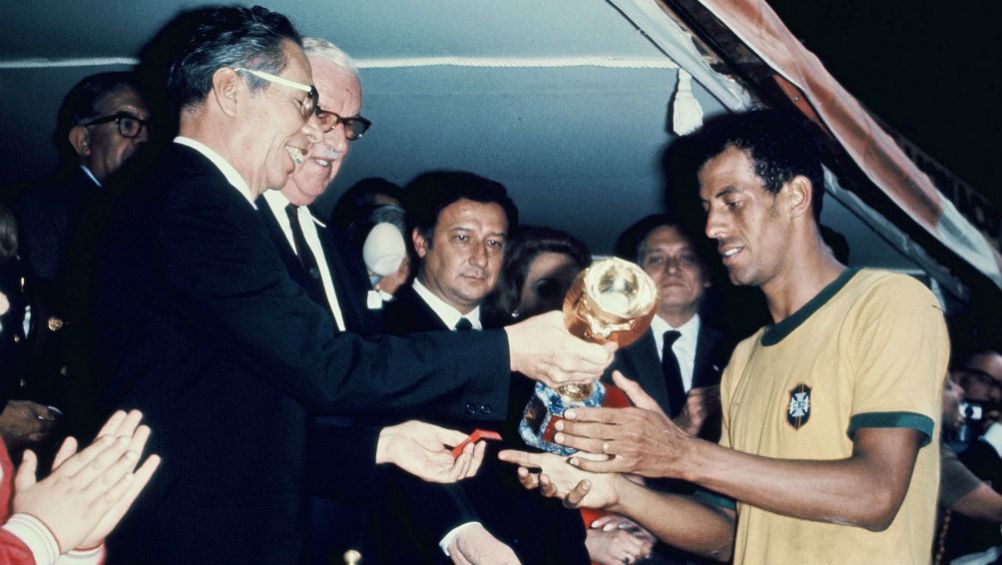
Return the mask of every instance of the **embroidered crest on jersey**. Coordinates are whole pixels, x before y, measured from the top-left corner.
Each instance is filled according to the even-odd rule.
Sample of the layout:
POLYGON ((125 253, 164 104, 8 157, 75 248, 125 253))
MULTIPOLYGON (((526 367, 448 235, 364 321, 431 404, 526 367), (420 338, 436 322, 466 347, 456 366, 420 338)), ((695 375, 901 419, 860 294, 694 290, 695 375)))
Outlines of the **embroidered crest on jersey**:
POLYGON ((787 412, 787 421, 794 429, 798 429, 808 422, 810 416, 811 392, 811 388, 804 384, 800 384, 790 391, 790 397, 787 412))

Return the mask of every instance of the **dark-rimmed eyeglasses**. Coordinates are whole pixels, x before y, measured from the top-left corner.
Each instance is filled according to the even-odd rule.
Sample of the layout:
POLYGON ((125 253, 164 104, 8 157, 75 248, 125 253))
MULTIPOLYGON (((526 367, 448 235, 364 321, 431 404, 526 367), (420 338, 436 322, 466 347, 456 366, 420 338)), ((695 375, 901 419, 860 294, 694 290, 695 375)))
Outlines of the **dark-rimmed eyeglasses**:
POLYGON ((319 95, 317 89, 312 85, 307 85, 262 71, 237 67, 234 71, 250 73, 249 74, 272 83, 296 89, 308 94, 304 100, 299 101, 301 113, 304 119, 309 119, 310 116, 314 114, 318 106, 319 95))
POLYGON ((144 120, 128 112, 118 112, 111 115, 99 117, 79 125, 84 127, 88 127, 114 121, 121 136, 130 139, 139 136, 144 127, 149 128, 151 123, 147 120, 144 120))
POLYGON ((351 117, 343 117, 334 112, 322 109, 318 104, 315 109, 314 113, 320 122, 322 130, 325 133, 334 129, 339 124, 343 124, 346 138, 351 141, 361 138, 366 131, 371 127, 371 121, 359 115, 351 117))

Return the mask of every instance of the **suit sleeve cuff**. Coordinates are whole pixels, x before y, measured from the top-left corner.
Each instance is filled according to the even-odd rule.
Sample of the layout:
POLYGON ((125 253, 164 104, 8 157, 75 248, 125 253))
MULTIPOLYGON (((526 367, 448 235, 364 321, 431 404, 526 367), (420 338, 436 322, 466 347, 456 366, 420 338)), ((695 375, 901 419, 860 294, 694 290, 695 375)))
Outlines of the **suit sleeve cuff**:
POLYGON ((477 525, 481 525, 480 522, 466 522, 458 526, 449 531, 438 544, 446 556, 451 556, 448 549, 455 537, 459 534, 461 530, 465 529, 470 526, 477 525))
POLYGON ((2 527, 21 540, 30 549, 36 565, 50 565, 55 563, 60 553, 58 542, 45 524, 33 516, 22 513, 15 513, 8 520, 2 527))

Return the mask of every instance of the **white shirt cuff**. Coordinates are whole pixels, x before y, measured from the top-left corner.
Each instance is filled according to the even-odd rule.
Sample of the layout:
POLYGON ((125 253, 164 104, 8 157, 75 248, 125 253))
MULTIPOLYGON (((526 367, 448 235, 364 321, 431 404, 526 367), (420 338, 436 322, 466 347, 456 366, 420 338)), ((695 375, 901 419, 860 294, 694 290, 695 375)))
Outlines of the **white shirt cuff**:
POLYGON ((102 563, 105 552, 105 546, 103 544, 93 549, 85 551, 74 550, 60 556, 55 565, 96 565, 102 563))
POLYGON ((2 527, 20 539, 28 547, 32 554, 36 565, 49 565, 54 564, 60 553, 58 543, 54 536, 45 524, 33 516, 22 513, 16 513, 10 517, 2 527))
POLYGON ((460 525, 454 528, 443 537, 439 544, 440 547, 446 556, 450 556, 448 548, 453 540, 461 530, 473 525, 481 525, 480 522, 468 522, 460 525))

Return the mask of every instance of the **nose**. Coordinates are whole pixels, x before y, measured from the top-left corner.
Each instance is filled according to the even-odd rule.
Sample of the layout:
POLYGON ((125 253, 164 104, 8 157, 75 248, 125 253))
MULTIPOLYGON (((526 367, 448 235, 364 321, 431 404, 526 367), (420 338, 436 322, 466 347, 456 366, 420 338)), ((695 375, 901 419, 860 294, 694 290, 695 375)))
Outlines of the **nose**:
POLYGON ((664 271, 668 274, 674 274, 678 273, 681 269, 681 265, 680 258, 676 257, 669 256, 665 258, 664 265, 664 271))
POLYGON ((318 143, 322 141, 324 137, 324 134, 321 128, 320 122, 318 117, 312 114, 309 119, 304 124, 301 131, 306 137, 309 143, 318 143))
POLYGON ((469 261, 472 265, 479 267, 485 267, 487 264, 488 251, 486 242, 482 242, 481 244, 474 246, 470 256, 469 261))
POLYGON ((347 151, 350 144, 345 132, 345 127, 343 123, 339 123, 334 127, 323 135, 323 140, 325 144, 331 147, 343 156, 347 151))
POLYGON ((705 233, 708 238, 718 240, 722 238, 724 231, 723 221, 720 214, 715 212, 711 207, 706 213, 705 233))

